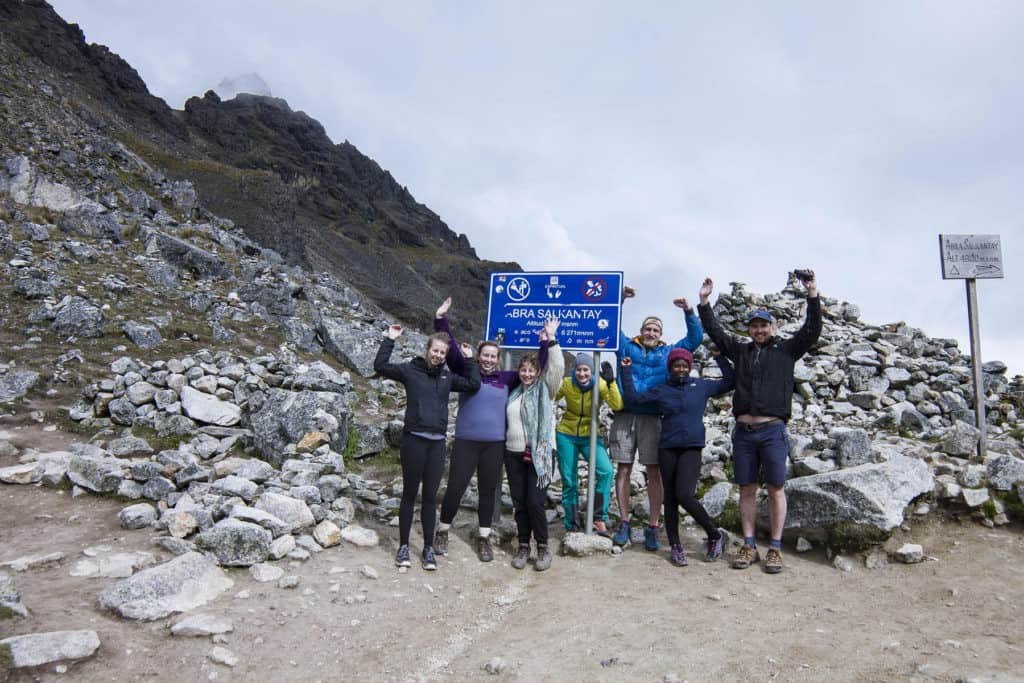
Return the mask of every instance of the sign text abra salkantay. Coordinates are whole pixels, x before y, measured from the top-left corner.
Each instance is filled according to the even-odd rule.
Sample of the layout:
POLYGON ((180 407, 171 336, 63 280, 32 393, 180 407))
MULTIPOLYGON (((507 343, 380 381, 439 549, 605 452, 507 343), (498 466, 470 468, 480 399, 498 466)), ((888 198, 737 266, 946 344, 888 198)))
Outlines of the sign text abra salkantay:
POLYGON ((1002 261, 1000 235, 962 234, 939 234, 942 274, 944 279, 976 279, 1003 278, 1004 274, 1002 261))
POLYGON ((538 334, 549 315, 560 319, 558 335, 562 349, 578 351, 613 351, 618 349, 623 272, 608 271, 554 272, 533 272, 491 273, 486 331, 488 339, 502 339, 502 347, 517 349, 536 349, 538 342, 538 334))

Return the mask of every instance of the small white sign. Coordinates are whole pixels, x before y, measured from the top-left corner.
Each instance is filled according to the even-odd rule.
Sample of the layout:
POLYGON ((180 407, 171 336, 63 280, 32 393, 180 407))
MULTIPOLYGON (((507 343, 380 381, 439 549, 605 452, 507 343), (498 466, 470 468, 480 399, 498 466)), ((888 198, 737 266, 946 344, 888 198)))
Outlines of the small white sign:
POLYGON ((939 234, 942 279, 973 279, 1004 278, 1004 273, 1001 252, 1001 240, 999 235, 939 234))

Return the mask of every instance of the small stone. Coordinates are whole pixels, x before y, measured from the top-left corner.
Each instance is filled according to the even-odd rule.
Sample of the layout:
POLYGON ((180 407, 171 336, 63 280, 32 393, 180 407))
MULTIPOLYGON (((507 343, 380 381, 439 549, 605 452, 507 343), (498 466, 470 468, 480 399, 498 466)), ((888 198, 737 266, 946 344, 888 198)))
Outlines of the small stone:
POLYGON ((284 557, 294 550, 296 546, 295 538, 292 535, 288 534, 279 537, 271 543, 269 555, 271 559, 280 559, 284 557))
POLYGON ((796 544, 796 551, 799 553, 804 553, 809 551, 813 549, 812 543, 802 536, 798 538, 796 544))
POLYGON ((123 508, 119 513, 119 520, 123 529, 140 529, 151 525, 157 518, 157 511, 155 507, 148 503, 141 503, 123 508))
POLYGON ((849 557, 842 555, 836 555, 832 561, 832 566, 841 571, 848 573, 853 571, 854 567, 854 562, 849 557))
POLYGON ((491 658, 484 666, 483 668, 486 673, 493 675, 497 675, 503 673, 507 667, 507 663, 503 658, 495 656, 491 658))
POLYGON ((319 545, 325 548, 337 545, 341 542, 342 534, 342 530, 332 522, 328 520, 324 520, 315 527, 312 535, 319 545))
POLYGON ((15 668, 34 667, 61 661, 85 659, 93 655, 100 646, 100 641, 95 631, 81 630, 79 631, 61 631, 29 634, 0 640, 0 651, 9 649, 11 665, 15 668))
POLYGON ((187 637, 200 637, 225 633, 233 631, 233 625, 231 621, 213 614, 206 613, 188 616, 180 620, 171 627, 171 635, 187 637))
POLYGON ((0 568, 8 567, 16 572, 22 572, 62 561, 65 557, 64 552, 56 552, 43 555, 29 556, 25 556, 4 562, 0 562, 0 568))
POLYGON ((340 531, 341 538, 347 542, 358 547, 373 547, 378 545, 379 541, 378 535, 375 531, 356 525, 350 525, 340 531))
POLYGON ((363 565, 360 569, 360 573, 365 577, 369 579, 379 579, 379 572, 373 567, 369 565, 363 565))
POLYGON ((234 667, 238 664, 239 660, 237 656, 229 650, 223 647, 215 646, 210 651, 207 656, 212 661, 216 663, 225 665, 229 667, 234 667))
POLYGON ((906 543, 897 550, 894 555, 896 559, 900 562, 907 564, 919 563, 923 561, 924 556, 922 546, 917 544, 906 543))
POLYGON ((254 580, 263 583, 277 581, 284 576, 284 570, 279 567, 266 563, 260 563, 250 566, 249 571, 254 580))
POLYGON ((584 557, 599 553, 611 553, 613 546, 612 539, 597 534, 589 535, 578 532, 566 533, 562 541, 561 554, 579 557, 584 557))
POLYGON ((278 582, 278 587, 284 589, 289 589, 296 588, 300 582, 300 577, 296 575, 288 575, 282 577, 278 582))

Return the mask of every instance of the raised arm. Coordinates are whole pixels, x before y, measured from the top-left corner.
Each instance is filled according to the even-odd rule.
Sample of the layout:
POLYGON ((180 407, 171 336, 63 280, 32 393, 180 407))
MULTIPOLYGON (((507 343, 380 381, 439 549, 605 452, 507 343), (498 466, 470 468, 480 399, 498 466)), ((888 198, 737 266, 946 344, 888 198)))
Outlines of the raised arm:
POLYGON ((631 405, 637 405, 641 404, 654 405, 657 403, 653 389, 647 392, 639 393, 636 391, 632 376, 632 361, 627 357, 622 360, 619 378, 621 382, 624 399, 631 405))
POLYGON ((614 377, 609 381, 600 378, 598 379, 601 397, 612 411, 617 411, 622 410, 624 406, 623 400, 617 384, 614 377))
POLYGON ((449 339, 449 346, 446 356, 446 363, 448 367, 452 372, 465 376, 466 372, 465 366, 463 362, 463 357, 455 340, 451 332, 447 313, 451 304, 451 297, 447 297, 436 310, 433 327, 435 332, 442 332, 447 334, 449 339))
POLYGON ((565 358, 557 339, 552 340, 548 340, 549 354, 546 368, 543 374, 543 380, 547 386, 549 394, 554 401, 557 397, 562 381, 565 369, 565 358))
POLYGON ((816 279, 813 271, 809 271, 811 275, 810 279, 804 281, 808 293, 806 317, 802 326, 792 338, 786 341, 784 347, 795 359, 799 359, 817 342, 822 330, 822 314, 816 279))
POLYGON ((708 396, 718 396, 727 393, 735 388, 735 375, 733 365, 722 353, 715 357, 715 360, 722 372, 722 378, 717 380, 705 380, 705 384, 708 396))
POLYGON ((734 359, 740 343, 736 337, 724 331, 712 310, 709 301, 713 288, 713 281, 709 278, 705 278, 699 293, 700 299, 698 310, 704 330, 723 354, 734 359))
POLYGON ((393 351, 395 341, 402 332, 402 327, 399 325, 391 325, 387 332, 387 337, 382 340, 373 364, 375 372, 387 378, 399 381, 404 381, 405 373, 404 364, 395 364, 390 362, 390 357, 393 351))
POLYGON ((473 351, 471 346, 464 342, 459 348, 464 364, 465 372, 465 376, 453 373, 451 387, 451 392, 476 392, 480 387, 481 383, 478 364, 473 357, 473 351))
POLYGON ((685 337, 673 345, 678 348, 683 348, 692 352, 696 350, 702 343, 704 331, 697 313, 690 306, 686 297, 674 299, 673 304, 677 307, 682 309, 684 313, 684 319, 687 333, 685 337))

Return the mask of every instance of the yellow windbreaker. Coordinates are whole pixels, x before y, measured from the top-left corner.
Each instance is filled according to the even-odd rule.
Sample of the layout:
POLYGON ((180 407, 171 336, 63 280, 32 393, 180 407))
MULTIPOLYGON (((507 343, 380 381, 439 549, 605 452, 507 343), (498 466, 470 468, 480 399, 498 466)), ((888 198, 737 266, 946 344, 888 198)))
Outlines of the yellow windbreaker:
MULTIPOLYGON (((584 392, 574 384, 571 377, 564 378, 555 398, 556 401, 562 398, 566 400, 566 410, 557 427, 557 431, 575 437, 586 437, 590 435, 592 390, 584 392)), ((604 402, 613 410, 622 410, 624 405, 616 382, 608 383, 596 376, 594 380, 598 383, 600 399, 604 402)))

